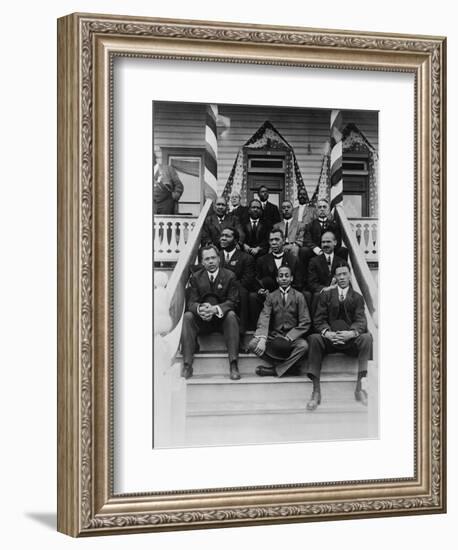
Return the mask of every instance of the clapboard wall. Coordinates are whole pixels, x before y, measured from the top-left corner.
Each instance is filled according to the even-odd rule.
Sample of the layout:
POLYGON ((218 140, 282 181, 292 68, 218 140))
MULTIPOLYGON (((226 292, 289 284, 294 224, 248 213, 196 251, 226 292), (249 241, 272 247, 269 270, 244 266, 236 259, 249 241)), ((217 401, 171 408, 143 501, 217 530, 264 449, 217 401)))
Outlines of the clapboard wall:
MULTIPOLYGON (((330 109, 314 109, 234 105, 219 105, 219 114, 230 118, 230 127, 226 129, 222 127, 218 127, 218 189, 220 193, 225 185, 238 152, 244 144, 262 125, 268 119, 294 150, 308 193, 312 195, 318 182, 325 146, 329 138, 330 109)), ((154 102, 154 111, 153 135, 155 151, 159 158, 161 147, 205 148, 205 104, 199 104, 168 102, 154 102)), ((372 145, 378 150, 378 113, 373 111, 343 111, 344 125, 353 122, 363 133, 372 145)))

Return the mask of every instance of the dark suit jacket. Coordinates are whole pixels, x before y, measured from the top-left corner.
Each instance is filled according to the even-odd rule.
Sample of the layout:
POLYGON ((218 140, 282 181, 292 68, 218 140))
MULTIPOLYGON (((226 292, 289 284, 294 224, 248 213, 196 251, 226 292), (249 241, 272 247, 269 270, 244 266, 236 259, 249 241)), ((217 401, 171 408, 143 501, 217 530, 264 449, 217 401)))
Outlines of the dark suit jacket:
POLYGON ((265 221, 271 228, 275 224, 281 221, 280 213, 277 206, 267 201, 264 208, 262 212, 261 219, 265 221))
POLYGON ((226 264, 225 259, 225 254, 224 250, 219 251, 221 260, 220 266, 231 271, 235 274, 237 280, 240 284, 242 286, 248 290, 252 290, 254 285, 255 277, 255 260, 251 255, 236 249, 233 254, 229 263, 230 264, 226 264))
MULTIPOLYGON (((272 291, 278 288, 278 284, 276 280, 278 271, 273 254, 269 253, 257 259, 256 268, 257 289, 261 288, 265 288, 270 291, 272 291)), ((296 277, 298 271, 299 265, 297 257, 288 251, 284 251, 281 265, 289 265, 292 271, 293 278, 293 286, 298 289, 300 285, 300 277, 296 277)))
POLYGON ((269 249, 269 235, 271 227, 260 219, 258 222, 255 234, 253 234, 252 228, 250 219, 242 228, 244 235, 244 243, 252 247, 262 247, 258 257, 262 255, 267 253, 269 249))
POLYGON ((241 224, 243 225, 247 222, 249 218, 248 207, 246 206, 239 205, 239 206, 231 211, 231 215, 232 214, 238 217, 241 224))
MULTIPOLYGON (((319 300, 314 317, 314 325, 316 332, 320 333, 325 329, 331 330, 331 324, 338 319, 340 306, 337 287, 320 294, 319 300)), ((351 328, 361 334, 367 332, 367 323, 364 306, 364 301, 362 296, 350 287, 343 304, 347 318, 351 328)))
POLYGON ((209 244, 213 244, 219 247, 219 241, 222 230, 229 227, 233 227, 236 228, 240 235, 240 242, 243 243, 243 230, 240 224, 238 217, 231 213, 227 213, 224 218, 222 223, 219 222, 219 219, 216 213, 210 213, 207 217, 204 223, 201 236, 201 246, 209 244))
POLYGON ((334 267, 344 260, 334 252, 333 262, 332 260, 331 270, 328 269, 328 265, 324 254, 315 257, 311 259, 308 265, 308 289, 314 293, 320 291, 321 289, 330 285, 332 279, 331 272, 336 268, 334 267))
POLYGON ((288 293, 286 305, 283 304, 281 291, 278 289, 268 295, 265 300, 263 309, 259 317, 255 337, 263 336, 267 337, 269 333, 273 336, 280 334, 289 337, 292 341, 296 340, 307 333, 311 325, 311 321, 308 308, 303 294, 291 287, 288 293))
POLYGON ((217 296, 221 310, 224 316, 229 311, 237 309, 239 300, 238 284, 234 273, 226 269, 220 267, 218 275, 214 283, 213 290, 211 287, 208 272, 204 269, 194 272, 190 278, 189 287, 187 310, 197 315, 197 309, 200 304, 206 301, 206 297, 211 293, 217 296))
POLYGON ((176 172, 172 166, 160 164, 157 175, 154 176, 153 195, 153 213, 166 215, 171 214, 175 214, 177 210, 177 204, 184 190, 183 185, 176 172))
POLYGON ((327 221, 323 229, 317 218, 306 225, 304 236, 304 246, 311 248, 317 247, 317 246, 321 248, 321 235, 327 231, 331 231, 335 234, 337 242, 336 249, 341 247, 342 243, 340 228, 336 222, 332 220, 327 221))

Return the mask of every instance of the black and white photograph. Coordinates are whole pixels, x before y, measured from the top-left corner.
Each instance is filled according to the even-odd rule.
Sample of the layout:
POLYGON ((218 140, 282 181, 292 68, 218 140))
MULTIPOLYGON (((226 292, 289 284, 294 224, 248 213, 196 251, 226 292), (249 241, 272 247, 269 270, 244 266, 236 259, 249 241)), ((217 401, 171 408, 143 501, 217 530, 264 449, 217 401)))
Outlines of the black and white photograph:
POLYGON ((166 448, 376 439, 379 435, 379 407, 378 322, 379 220, 378 207, 379 115, 378 111, 329 108, 153 101, 153 143, 152 160, 153 188, 154 331, 153 448, 166 448))

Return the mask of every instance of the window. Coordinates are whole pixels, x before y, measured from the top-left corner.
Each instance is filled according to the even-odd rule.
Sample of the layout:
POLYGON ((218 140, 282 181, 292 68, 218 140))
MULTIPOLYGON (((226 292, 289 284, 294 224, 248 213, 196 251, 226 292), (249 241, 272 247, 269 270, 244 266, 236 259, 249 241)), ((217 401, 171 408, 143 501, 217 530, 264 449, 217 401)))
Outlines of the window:
POLYGON ((178 205, 178 214, 189 214, 195 216, 199 215, 203 201, 203 159, 204 151, 200 149, 168 148, 163 148, 162 151, 163 162, 172 166, 176 171, 178 176, 183 184, 184 190, 178 205))
POLYGON ((356 218, 367 217, 369 214, 369 182, 368 159, 367 153, 359 153, 344 154, 343 163, 343 207, 348 218, 356 218))

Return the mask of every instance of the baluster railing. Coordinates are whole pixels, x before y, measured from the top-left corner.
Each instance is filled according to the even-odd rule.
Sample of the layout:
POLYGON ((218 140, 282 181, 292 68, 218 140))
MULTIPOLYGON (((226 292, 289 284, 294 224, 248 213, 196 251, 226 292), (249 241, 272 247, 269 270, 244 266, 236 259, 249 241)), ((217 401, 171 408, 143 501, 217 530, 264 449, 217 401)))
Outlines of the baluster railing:
POLYGON ((192 232, 196 224, 197 219, 189 216, 171 215, 168 216, 154 215, 154 261, 159 262, 176 262, 181 254, 184 250, 192 232))
POLYGON ((367 262, 378 262, 378 218, 348 218, 348 222, 353 230, 358 244, 365 257, 367 262))

